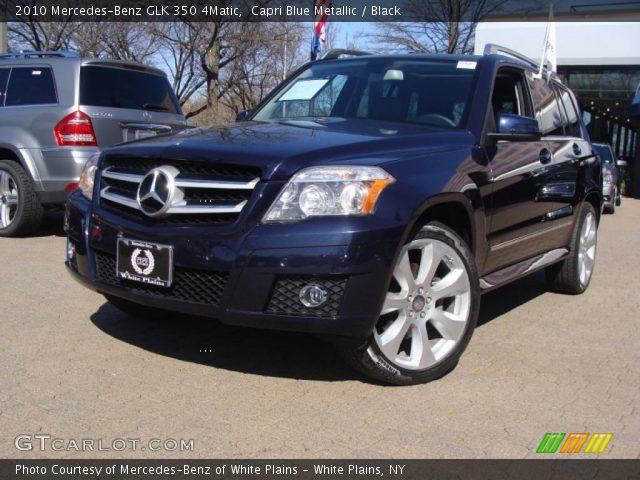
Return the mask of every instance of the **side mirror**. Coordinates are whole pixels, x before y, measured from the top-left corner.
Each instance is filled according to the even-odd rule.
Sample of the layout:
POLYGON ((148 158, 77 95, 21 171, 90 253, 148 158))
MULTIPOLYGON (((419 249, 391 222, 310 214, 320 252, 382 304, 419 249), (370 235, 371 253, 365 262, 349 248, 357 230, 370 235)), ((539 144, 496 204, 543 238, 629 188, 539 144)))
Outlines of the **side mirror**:
POLYGON ((628 166, 628 164, 626 160, 618 160, 617 159, 616 164, 618 167, 623 167, 623 168, 628 166))
POLYGON ((539 140, 542 136, 537 121, 533 118, 511 114, 501 113, 496 117, 497 133, 489 133, 487 137, 497 140, 522 141, 534 141, 539 140))
POLYGON ((244 110, 239 112, 236 117, 236 122, 241 122, 247 120, 251 113, 251 111, 249 108, 248 110, 244 110))

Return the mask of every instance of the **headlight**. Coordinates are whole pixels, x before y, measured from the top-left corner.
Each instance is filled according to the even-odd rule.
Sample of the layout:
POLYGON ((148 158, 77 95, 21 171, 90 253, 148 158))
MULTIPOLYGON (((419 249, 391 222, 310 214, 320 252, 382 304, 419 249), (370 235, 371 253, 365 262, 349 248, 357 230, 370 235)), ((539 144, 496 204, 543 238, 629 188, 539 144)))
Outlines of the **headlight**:
POLYGON ((603 183, 606 185, 612 184, 613 182, 613 176, 611 172, 607 170, 608 171, 604 171, 603 176, 603 183))
POLYGON ((98 152, 90 157, 83 168, 79 181, 78 187, 86 198, 91 199, 93 194, 95 174, 96 174, 99 157, 98 152))
POLYGON ((380 167, 352 166, 323 166, 307 168, 297 173, 286 185, 263 219, 264 222, 296 221, 315 216, 358 215, 372 214, 378 198, 384 188, 396 180, 380 167))

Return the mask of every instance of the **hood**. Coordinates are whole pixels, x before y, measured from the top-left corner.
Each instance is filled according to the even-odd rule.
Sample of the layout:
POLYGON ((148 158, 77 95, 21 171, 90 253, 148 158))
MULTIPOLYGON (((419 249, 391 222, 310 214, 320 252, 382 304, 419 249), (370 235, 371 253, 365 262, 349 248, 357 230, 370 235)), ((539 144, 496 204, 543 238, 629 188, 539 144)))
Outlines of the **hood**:
POLYGON ((294 173, 304 167, 331 164, 380 165, 402 159, 473 145, 473 136, 467 131, 442 129, 413 125, 364 120, 322 119, 273 123, 246 122, 219 127, 197 128, 166 136, 161 136, 121 145, 107 150, 107 155, 127 156, 142 158, 206 161, 235 165, 257 166, 261 168, 264 180, 286 180, 294 173))

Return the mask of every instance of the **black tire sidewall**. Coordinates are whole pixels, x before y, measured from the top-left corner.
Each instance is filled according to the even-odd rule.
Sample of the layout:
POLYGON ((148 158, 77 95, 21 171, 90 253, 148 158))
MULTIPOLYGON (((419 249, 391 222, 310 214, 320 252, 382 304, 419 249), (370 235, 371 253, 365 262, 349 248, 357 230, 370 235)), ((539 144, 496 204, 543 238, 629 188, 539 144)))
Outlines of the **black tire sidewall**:
MULTIPOLYGON (((9 160, 0 160, 0 171, 4 171, 10 175, 17 186, 18 192, 18 204, 14 219, 8 227, 0 228, 0 236, 14 236, 29 233, 40 223, 41 213, 33 218, 26 214, 26 209, 32 206, 32 203, 37 201, 33 187, 29 178, 23 168, 16 162, 9 160)), ((37 205, 38 210, 43 207, 37 205)))

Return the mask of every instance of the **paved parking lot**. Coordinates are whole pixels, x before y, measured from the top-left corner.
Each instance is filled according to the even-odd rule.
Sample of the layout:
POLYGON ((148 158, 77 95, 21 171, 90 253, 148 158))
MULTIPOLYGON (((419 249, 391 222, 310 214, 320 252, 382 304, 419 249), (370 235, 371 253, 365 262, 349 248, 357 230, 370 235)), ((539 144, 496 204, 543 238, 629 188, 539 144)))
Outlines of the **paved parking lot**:
POLYGON ((545 292, 543 276, 537 275, 483 297, 480 325, 455 372, 436 382, 416 387, 383 387, 365 382, 347 368, 330 348, 312 336, 226 327, 203 320, 152 323, 131 319, 107 305, 102 297, 77 285, 66 273, 63 266, 65 240, 59 228, 60 216, 53 216, 37 238, 0 240, 0 456, 12 458, 68 457, 76 458, 249 457, 495 457, 530 458, 545 432, 613 432, 613 438, 603 458, 640 458, 640 259, 640 201, 626 199, 615 215, 602 217, 596 271, 589 291, 584 296, 568 297, 545 292), (177 452, 125 451, 17 451, 13 445, 16 435, 45 433, 64 440, 104 439, 104 446, 113 447, 113 439, 194 439, 194 451, 177 452))

